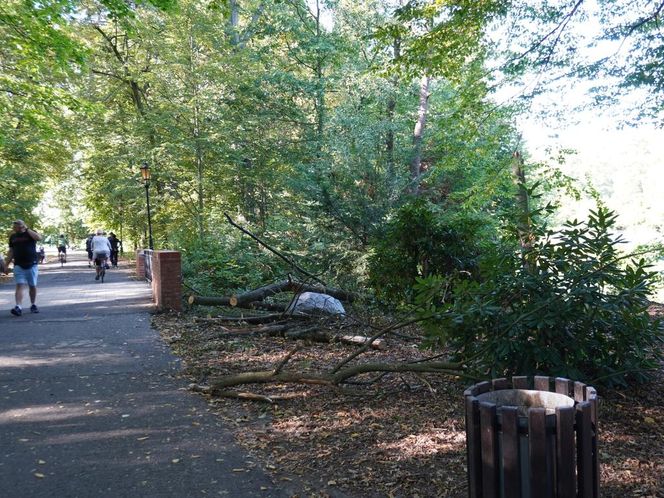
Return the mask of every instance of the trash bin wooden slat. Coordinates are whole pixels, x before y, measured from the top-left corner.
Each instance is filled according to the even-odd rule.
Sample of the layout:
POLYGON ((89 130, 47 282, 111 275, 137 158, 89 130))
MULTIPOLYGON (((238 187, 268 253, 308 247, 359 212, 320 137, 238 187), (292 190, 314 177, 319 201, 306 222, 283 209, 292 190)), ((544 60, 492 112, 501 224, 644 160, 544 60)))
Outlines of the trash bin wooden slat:
POLYGON ((500 496, 498 492, 499 472, 497 430, 497 409, 495 404, 480 402, 479 408, 480 414, 481 438, 482 468, 482 487, 484 492, 483 498, 497 498, 500 496))
MULTIPOLYGON (((482 496, 482 486, 481 488, 482 476, 481 439, 479 413, 479 400, 469 395, 466 398, 466 433, 467 459, 468 479, 470 496, 474 496, 478 497, 482 496)), ((472 389, 467 390, 472 392, 472 389)))
POLYGON ((572 407, 561 407, 556 409, 556 452, 557 466, 556 485, 558 493, 558 498, 575 498, 576 494, 575 459, 574 428, 576 408, 572 407))
POLYGON ((530 484, 531 496, 542 497, 547 497, 550 483, 547 477, 547 471, 546 452, 547 448, 546 419, 546 410, 543 408, 532 408, 528 410, 528 432, 529 444, 530 484))
POLYGON ((512 379, 512 384, 514 389, 528 389, 529 386, 528 381, 528 377, 526 376, 513 376, 512 379))
POLYGON ((576 421, 577 425, 577 436, 578 482, 579 498, 589 498, 593 497, 594 480, 593 471, 592 439, 591 416, 591 404, 587 401, 577 405, 576 421))
POLYGON ((505 498, 521 498, 521 461, 519 457, 520 445, 520 437, 518 423, 518 409, 515 407, 506 407, 500 407, 502 419, 502 466, 504 475, 503 484, 505 498))

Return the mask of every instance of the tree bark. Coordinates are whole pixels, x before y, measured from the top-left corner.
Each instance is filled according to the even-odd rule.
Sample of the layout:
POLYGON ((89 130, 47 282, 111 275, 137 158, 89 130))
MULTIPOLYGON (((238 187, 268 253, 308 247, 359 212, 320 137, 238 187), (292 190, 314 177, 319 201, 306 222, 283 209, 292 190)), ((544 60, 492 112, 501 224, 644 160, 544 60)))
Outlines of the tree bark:
POLYGON ((529 195, 526 186, 526 180, 523 160, 519 151, 514 151, 512 161, 512 172, 513 180, 517 188, 515 197, 517 208, 517 226, 519 241, 525 268, 530 266, 527 260, 526 254, 532 246, 531 233, 532 227, 529 203, 529 195))
MULTIPOLYGON (((387 173, 389 181, 392 182, 395 176, 394 157, 395 136, 394 135, 394 117, 396 106, 396 92, 398 88, 398 80, 395 76, 391 81, 393 91, 388 95, 387 106, 386 105, 387 111, 388 129, 385 142, 386 148, 386 153, 387 173)), ((393 46, 393 59, 396 63, 400 57, 401 43, 401 39, 398 35, 394 37, 393 46)))
POLYGON ((461 364, 442 362, 430 362, 426 363, 370 363, 357 365, 343 369, 335 374, 312 374, 289 371, 281 371, 275 374, 275 370, 247 372, 221 377, 211 383, 210 392, 214 394, 227 388, 244 384, 273 383, 296 383, 338 386, 351 378, 361 374, 373 372, 382 372, 445 373, 457 375, 462 373, 463 368, 461 364))
POLYGON ((196 61, 196 43, 193 32, 193 27, 190 27, 189 42, 189 67, 192 84, 193 108, 193 124, 192 133, 195 145, 196 184, 197 204, 196 222, 198 230, 199 240, 203 239, 205 230, 204 221, 204 212, 205 208, 204 199, 204 165, 202 143, 201 145, 202 137, 199 97, 199 90, 196 75, 197 70, 196 61))
POLYGON ((230 0, 229 3, 230 10, 229 25, 229 32, 232 46, 236 47, 240 44, 239 25, 239 9, 238 0, 230 0))
POLYGON ((418 117, 414 128, 413 137, 413 148, 410 166, 411 193, 415 195, 419 194, 420 183, 420 179, 422 171, 422 159, 423 137, 427 118, 429 103, 429 88, 431 79, 427 76, 423 76, 420 82, 420 86, 418 112, 418 117))

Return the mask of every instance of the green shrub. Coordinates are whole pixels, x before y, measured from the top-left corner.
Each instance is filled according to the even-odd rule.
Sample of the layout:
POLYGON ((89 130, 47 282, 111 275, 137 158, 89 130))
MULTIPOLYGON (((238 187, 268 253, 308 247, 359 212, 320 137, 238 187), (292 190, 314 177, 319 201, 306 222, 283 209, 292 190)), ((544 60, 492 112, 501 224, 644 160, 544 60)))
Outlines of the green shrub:
POLYGON ((201 242, 195 242, 183 250, 183 276, 185 284, 199 293, 206 295, 225 295, 232 291, 253 289, 272 282, 278 277, 280 265, 271 257, 257 247, 256 243, 245 237, 240 237, 225 233, 223 237, 209 237, 201 242))
POLYGON ((662 324, 648 315, 648 294, 655 277, 644 260, 621 255, 618 247, 622 240, 611 233, 617 217, 607 209, 591 211, 587 222, 568 221, 559 232, 544 231, 524 253, 520 251, 506 252, 498 250, 483 259, 480 266, 480 280, 468 280, 436 278, 420 279, 416 285, 417 301, 421 314, 436 313, 439 317, 428 326, 430 339, 452 345, 457 357, 487 376, 546 374, 557 375, 609 385, 648 380, 651 371, 661 365, 662 324), (436 304, 444 288, 447 295, 444 304, 436 304))
POLYGON ((400 208, 392 221, 388 224, 384 233, 373 242, 373 253, 369 260, 369 282, 380 298, 397 303, 410 302, 411 292, 416 279, 436 274, 443 275, 461 271, 467 274, 476 271, 480 248, 481 232, 485 225, 482 219, 474 215, 459 212, 447 213, 423 199, 418 199, 400 208))

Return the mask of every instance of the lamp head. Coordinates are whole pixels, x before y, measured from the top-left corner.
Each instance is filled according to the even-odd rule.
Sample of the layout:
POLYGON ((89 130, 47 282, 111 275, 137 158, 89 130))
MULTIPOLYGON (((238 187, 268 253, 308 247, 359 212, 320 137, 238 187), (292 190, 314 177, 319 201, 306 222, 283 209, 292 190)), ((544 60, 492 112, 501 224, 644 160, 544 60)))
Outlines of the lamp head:
POLYGON ((147 162, 143 162, 140 168, 141 174, 144 181, 147 182, 150 180, 151 173, 148 165, 147 162))

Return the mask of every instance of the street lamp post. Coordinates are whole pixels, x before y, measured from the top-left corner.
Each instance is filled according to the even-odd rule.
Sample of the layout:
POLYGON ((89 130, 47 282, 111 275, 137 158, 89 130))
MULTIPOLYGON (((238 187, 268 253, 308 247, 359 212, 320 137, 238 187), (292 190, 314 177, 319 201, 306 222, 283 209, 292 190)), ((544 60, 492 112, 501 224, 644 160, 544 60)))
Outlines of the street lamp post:
POLYGON ((140 168, 142 177, 144 181, 146 196, 147 211, 148 225, 149 247, 150 251, 154 249, 153 244, 152 232, 151 221, 151 216, 149 194, 149 186, 151 173, 147 162, 143 162, 140 168))

